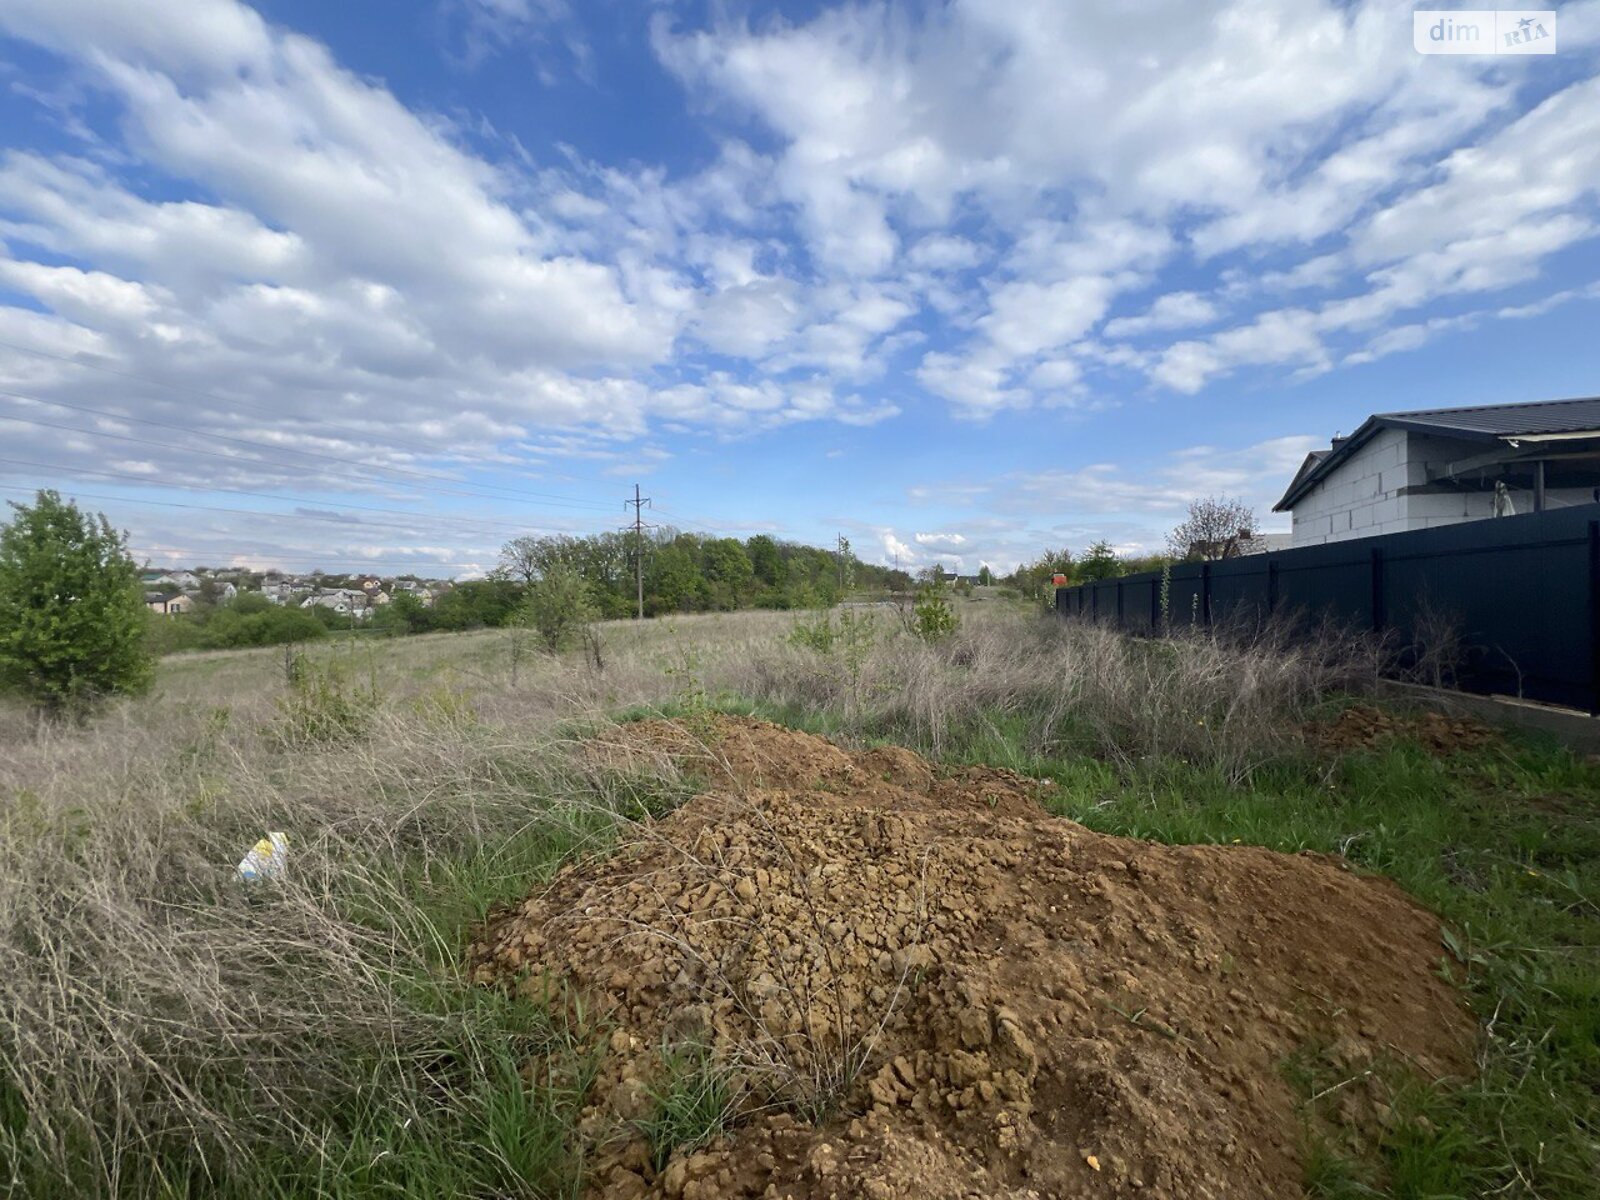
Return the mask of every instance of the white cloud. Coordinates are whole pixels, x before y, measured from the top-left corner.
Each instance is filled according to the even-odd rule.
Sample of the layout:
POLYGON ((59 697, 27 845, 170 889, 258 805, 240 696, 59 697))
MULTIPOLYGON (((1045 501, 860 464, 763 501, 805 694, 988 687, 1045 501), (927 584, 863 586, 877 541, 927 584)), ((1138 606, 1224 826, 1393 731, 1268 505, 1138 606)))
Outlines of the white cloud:
POLYGON ((792 285, 783 280, 759 279, 722 289, 702 304, 695 326, 696 334, 710 349, 722 353, 751 358, 760 357, 795 330, 801 316, 798 298, 792 285))
MULTIPOLYGON (((1600 81, 1590 68, 1600 3, 1567 6, 1561 63, 1423 59, 1409 47, 1409 13, 1384 0, 1256 0, 1252 4, 1092 6, 1001 0, 916 7, 865 0, 800 20, 689 22, 679 11, 655 6, 651 46, 682 84, 710 151, 642 163, 585 158, 608 147, 526 146, 479 113, 421 111, 235 0, 171 0, 156 18, 114 0, 13 0, 0 9, 0 29, 60 54, 67 83, 22 88, 71 139, 75 154, 10 149, 0 165, 0 339, 120 373, 117 410, 384 464, 463 460, 637 470, 656 431, 727 438, 807 421, 869 426, 931 401, 968 420, 1059 404, 1090 414, 1144 382, 1190 394, 1248 367, 1285 379, 1369 361, 1558 302, 1527 287, 1600 228, 1600 81)), ((443 0, 439 25, 455 52, 523 54, 543 79, 590 62, 568 0, 443 0)), ((129 473, 178 471, 243 488, 306 476, 254 455, 207 460, 180 438, 127 457, 129 473)), ((68 401, 103 400, 107 375, 0 347, 0 385, 68 401)), ((44 435, 14 422, 7 433, 29 452, 88 465, 106 454, 93 437, 44 435)), ((1072 480, 1142 514, 1126 473, 1105 464, 1078 468, 1072 480)), ((1160 473, 1144 492, 1167 504, 1189 481, 1160 473)))
POLYGON ((891 530, 884 530, 881 535, 885 562, 898 561, 902 569, 909 569, 919 562, 921 557, 917 549, 903 541, 891 530))
POLYGON ((948 235, 929 235, 918 242, 908 252, 907 259, 914 266, 936 271, 962 270, 977 266, 984 258, 984 250, 966 238, 948 235))
POLYGON ((1145 313, 1139 316, 1119 318, 1106 323, 1104 333, 1111 338, 1127 338, 1158 331, 1167 331, 1207 324, 1217 317, 1217 309, 1211 300, 1192 291, 1179 291, 1160 296, 1145 313))
MULTIPOLYGON (((1232 277, 1241 295, 1272 286, 1335 290, 1382 266, 1417 278, 1372 299, 1373 309, 1413 306, 1461 289, 1486 290, 1518 281, 1508 261, 1521 254, 1526 278, 1546 255, 1588 233, 1584 218, 1542 225, 1544 240, 1496 231, 1506 263, 1450 273, 1413 258, 1439 248, 1439 231, 1509 224, 1581 202, 1594 183, 1598 80, 1556 91, 1535 115, 1494 131, 1518 97, 1519 75, 1475 60, 1423 60, 1405 40, 1407 14, 1388 4, 1278 0, 1221 9, 1174 4, 1116 12, 998 0, 915 13, 877 4, 830 10, 802 24, 730 24, 685 33, 657 23, 657 53, 698 94, 762 120, 781 142, 776 186, 802 213, 801 230, 821 267, 853 275, 892 272, 898 254, 919 271, 978 266, 972 238, 932 229, 960 213, 980 213, 987 233, 1007 249, 986 285, 987 310, 969 315, 960 299, 929 283, 928 301, 978 335, 964 348, 934 341, 917 377, 966 416, 1032 404, 1031 357, 1082 343, 1116 298, 1170 261, 1185 238, 1203 260, 1242 249, 1319 247, 1305 263, 1265 273, 1253 288, 1232 277), (1482 152, 1455 147, 1489 129, 1482 152), (1320 249, 1354 230, 1347 249, 1320 249), (1049 216, 1059 196, 1072 219, 1049 216)), ((1238 330, 1172 343, 1149 358, 1155 381, 1193 391, 1218 375, 1250 363, 1319 371, 1338 358, 1319 339, 1344 327, 1336 309, 1310 325, 1295 312, 1244 314, 1238 330)), ((1217 319, 1216 303, 1196 290, 1163 295, 1145 314, 1111 320, 1105 336, 1123 338, 1189 329, 1217 319)), ((1492 257, 1497 248, 1465 237, 1460 250, 1492 257)))

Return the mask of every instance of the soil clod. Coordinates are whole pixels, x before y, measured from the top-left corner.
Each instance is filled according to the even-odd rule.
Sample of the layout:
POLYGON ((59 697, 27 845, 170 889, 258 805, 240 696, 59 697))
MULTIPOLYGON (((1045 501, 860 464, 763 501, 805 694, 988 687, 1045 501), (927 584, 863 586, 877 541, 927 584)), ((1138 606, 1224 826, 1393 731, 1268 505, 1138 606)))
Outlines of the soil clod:
MULTIPOLYGON (((1466 1074, 1474 1024, 1437 968, 1441 949, 1438 920, 1386 881, 1361 877, 1330 858, 1235 846, 1167 846, 1102 835, 1046 812, 1047 785, 1004 770, 938 770, 905 749, 856 752, 757 720, 717 717, 701 723, 647 722, 622 727, 588 750, 613 762, 670 754, 703 779, 707 790, 666 818, 640 827, 613 857, 574 866, 493 924, 471 952, 478 982, 545 993, 552 979, 566 981, 607 1026, 582 1128, 589 1141, 594 1196, 847 1198, 1068 1197, 1259 1198, 1303 1195, 1302 1120, 1283 1063, 1310 1047, 1340 1047, 1354 1077, 1375 1062, 1403 1063, 1427 1077, 1466 1074), (713 1137, 674 1148, 646 1145, 652 1107, 672 1089, 727 1100, 713 1137)), ((1378 1129, 1377 1105, 1352 1102, 1351 1127, 1378 1129)))

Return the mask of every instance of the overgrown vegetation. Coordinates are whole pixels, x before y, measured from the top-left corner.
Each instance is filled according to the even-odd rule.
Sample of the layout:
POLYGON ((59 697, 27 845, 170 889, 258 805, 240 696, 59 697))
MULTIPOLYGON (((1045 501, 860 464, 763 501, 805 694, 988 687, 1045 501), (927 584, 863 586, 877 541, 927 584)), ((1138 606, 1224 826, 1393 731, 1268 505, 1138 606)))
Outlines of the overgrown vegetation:
MULTIPOLYGON (((594 729, 608 713, 733 705, 847 739, 900 741, 951 762, 983 761, 1054 779, 1057 811, 1106 832, 1178 842, 1247 843, 1336 854, 1395 879, 1447 919, 1439 966, 1458 977, 1483 1024, 1479 1080, 1454 1089, 1398 1082, 1380 1158, 1353 1161, 1337 1137, 1337 1091, 1308 1104, 1309 1169, 1318 1195, 1600 1197, 1594 1100, 1600 1079, 1600 768, 1559 746, 1526 738, 1438 757, 1404 740, 1334 756, 1307 749, 1296 729, 1372 686, 1378 650, 1355 638, 1292 647, 1270 634, 1240 643, 1192 634, 1149 643, 972 604, 949 636, 927 642, 866 611, 793 618, 755 613, 611 627, 604 672, 579 653, 533 656, 526 687, 507 687, 504 633, 410 639, 370 658, 324 643, 290 655, 260 651, 168 661, 155 694, 88 728, 46 727, 0 709, 0 1103, 0 1186, 21 1196, 575 1196, 584 1166, 576 1119, 602 1026, 554 981, 544 996, 509 998, 473 990, 458 967, 470 926, 575 854, 603 850, 620 821, 664 813, 685 794, 674 774, 617 775, 570 753, 569 730, 594 729), (292 834, 288 876, 254 888, 237 881, 232 865, 265 830, 292 834)), ((716 1135, 723 1118, 717 1067, 684 1052, 657 1082, 658 1154, 716 1135)), ((1311 1063, 1296 1078, 1308 1099, 1332 1084, 1311 1063)))
POLYGON ((501 553, 501 569, 509 579, 528 586, 561 569, 580 577, 601 618, 622 618, 635 613, 637 557, 643 555, 643 606, 648 616, 703 611, 729 611, 751 607, 785 610, 828 607, 857 587, 869 591, 906 590, 911 583, 908 573, 856 561, 845 538, 831 551, 757 535, 745 540, 702 536, 664 527, 636 542, 632 533, 608 533, 589 536, 528 536, 509 541, 501 553))
POLYGON ((14 691, 51 717, 84 717, 110 696, 143 692, 151 678, 151 658, 143 643, 144 609, 137 590, 137 571, 127 551, 125 537, 114 530, 104 515, 90 516, 52 491, 39 491, 33 504, 11 503, 12 517, 0 530, 0 689, 14 691))

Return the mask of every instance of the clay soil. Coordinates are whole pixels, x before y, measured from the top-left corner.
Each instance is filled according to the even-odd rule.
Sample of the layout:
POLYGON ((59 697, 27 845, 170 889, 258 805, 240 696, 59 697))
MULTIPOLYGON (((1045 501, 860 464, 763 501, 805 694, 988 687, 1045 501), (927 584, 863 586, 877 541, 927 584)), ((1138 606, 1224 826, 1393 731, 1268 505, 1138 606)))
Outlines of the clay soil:
POLYGON ((1354 705, 1343 710, 1332 721, 1307 726, 1308 741, 1327 750, 1338 752, 1360 749, 1374 749, 1399 737, 1414 740, 1434 755, 1447 755, 1464 750, 1472 750, 1499 743, 1502 736, 1490 726, 1471 717, 1451 716, 1432 711, 1408 715, 1391 712, 1368 705, 1354 705))
POLYGON ((1429 1078, 1466 1075, 1475 1025, 1443 978, 1438 921, 1389 882, 1357 875, 1330 858, 1235 846, 1172 847, 1106 836, 1045 812, 1045 785, 996 769, 937 770, 904 749, 850 753, 821 739, 749 719, 709 718, 690 728, 660 721, 624 726, 588 752, 611 765, 672 755, 704 779, 705 791, 665 819, 641 827, 615 855, 567 868, 548 886, 493 921, 471 954, 479 983, 583 998, 601 1055, 580 1128, 592 1164, 590 1196, 873 1198, 1041 1197, 1284 1198, 1303 1196, 1304 1117, 1282 1066, 1290 1056, 1314 1054, 1336 1072, 1347 1138, 1370 1137, 1387 1116, 1377 1084, 1392 1064, 1429 1078), (679 1064, 701 1062, 735 1103, 725 1136, 672 1154, 644 1133, 669 1075, 667 1049, 679 1064))

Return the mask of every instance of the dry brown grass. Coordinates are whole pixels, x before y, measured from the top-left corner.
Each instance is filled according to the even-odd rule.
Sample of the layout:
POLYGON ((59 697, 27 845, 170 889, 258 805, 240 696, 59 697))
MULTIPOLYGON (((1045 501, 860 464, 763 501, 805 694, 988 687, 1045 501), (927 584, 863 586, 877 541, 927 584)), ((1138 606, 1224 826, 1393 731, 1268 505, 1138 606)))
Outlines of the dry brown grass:
POLYGON ((876 636, 854 663, 838 648, 825 655, 794 645, 735 664, 718 679, 739 696, 793 710, 853 736, 890 738, 941 757, 956 747, 979 750, 991 763, 1084 752, 1129 767, 1143 760, 1167 758, 1219 768, 1236 782, 1296 741, 1295 723, 1331 693, 1370 690, 1388 657, 1383 645, 1330 628, 1300 641, 1279 627, 1237 636, 1201 632, 1151 640, 1125 638, 1106 628, 975 607, 953 637, 930 645, 904 635, 880 617, 876 636))
MULTIPOLYGON (((89 728, 41 727, 21 709, 0 708, 0 1189, 43 1195, 249 1194, 252 1169, 291 1158, 338 1179, 352 1172, 348 1108, 379 1114, 384 1129, 435 1122, 461 1078, 490 1072, 511 1028, 542 1036, 476 1000, 455 975, 463 930, 492 900, 524 893, 530 874, 605 840, 614 822, 675 793, 670 770, 644 781, 575 768, 570 738, 619 709, 701 708, 735 695, 858 738, 891 737, 930 751, 1012 756, 1087 751, 1123 764, 1170 755, 1244 774, 1280 746, 1285 718, 1371 674, 1346 642, 1294 650, 1271 638, 1242 646, 1199 637, 1147 644, 986 606, 970 606, 955 637, 930 647, 898 630, 886 612, 859 653, 822 655, 787 643, 792 616, 753 612, 603 627, 605 670, 579 658, 541 658, 511 686, 504 633, 441 635, 312 650, 313 668, 340 676, 339 696, 370 695, 347 738, 285 737, 295 703, 278 650, 196 653, 164 662, 154 695, 113 708, 89 728), (265 830, 287 830, 293 840, 289 880, 263 889, 241 886, 232 865, 265 830)), ((360 1154, 399 1154, 379 1139, 360 1154)), ((431 1186, 463 1186, 443 1174, 431 1186)))

